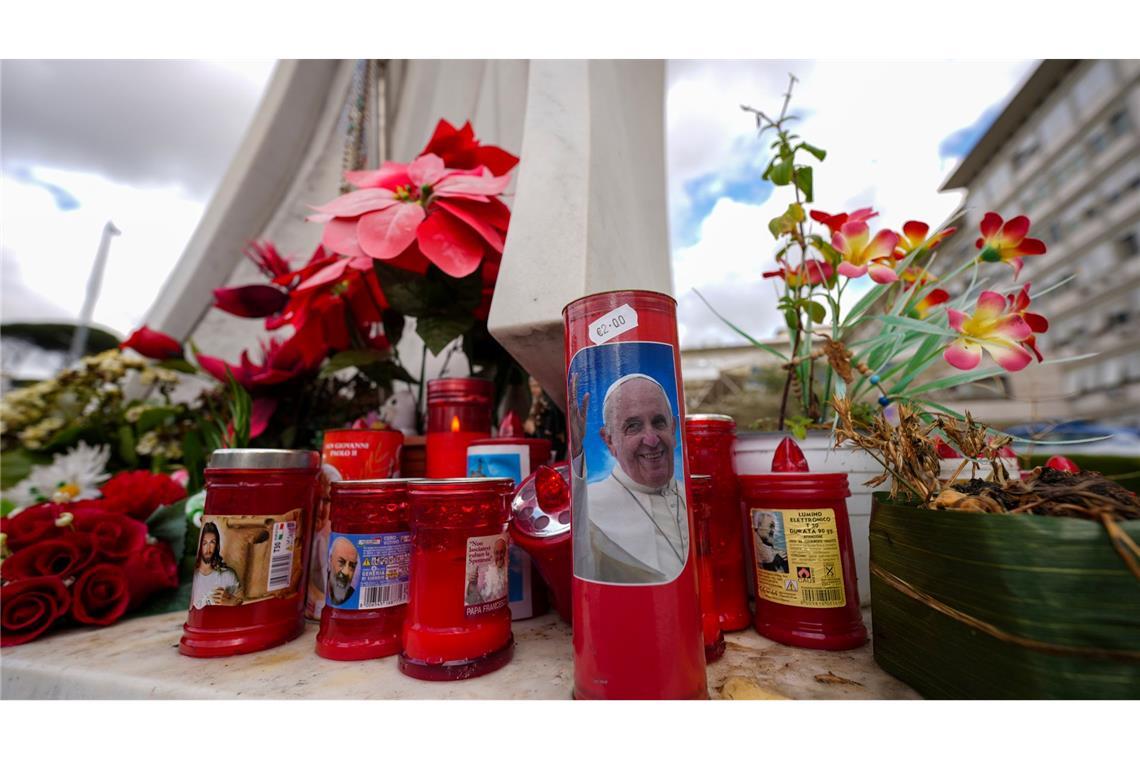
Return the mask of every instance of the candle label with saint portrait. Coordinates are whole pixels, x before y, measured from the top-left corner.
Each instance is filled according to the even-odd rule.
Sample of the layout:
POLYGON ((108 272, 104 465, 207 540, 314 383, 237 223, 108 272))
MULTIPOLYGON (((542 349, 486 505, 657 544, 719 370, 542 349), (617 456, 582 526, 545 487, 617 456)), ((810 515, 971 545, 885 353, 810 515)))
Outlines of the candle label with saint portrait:
POLYGON ((671 344, 641 341, 624 341, 584 347, 573 356, 568 369, 569 404, 568 419, 572 427, 571 478, 575 525, 572 535, 574 575, 579 579, 601 583, 642 586, 668 584, 677 579, 687 565, 690 552, 689 518, 686 500, 684 456, 674 348, 671 344))
POLYGON ((838 531, 834 509, 786 509, 766 510, 753 508, 750 513, 756 568, 756 589, 758 597, 784 605, 808 608, 827 608, 844 607, 846 603, 840 554, 838 531))
POLYGON ((509 545, 508 534, 504 532, 496 535, 468 538, 466 546, 466 565, 464 599, 466 617, 474 617, 504 608, 508 603, 508 555, 509 545))
POLYGON ((326 580, 326 604, 336 609, 349 610, 365 610, 392 607, 407 603, 409 594, 409 571, 411 548, 411 533, 404 531, 378 534, 346 534, 334 532, 330 536, 326 580))
POLYGON ((301 548, 301 510, 297 509, 281 515, 208 515, 203 518, 191 592, 191 605, 199 609, 209 606, 238 606, 272 599, 289 597, 299 592, 303 570, 303 560, 301 548))

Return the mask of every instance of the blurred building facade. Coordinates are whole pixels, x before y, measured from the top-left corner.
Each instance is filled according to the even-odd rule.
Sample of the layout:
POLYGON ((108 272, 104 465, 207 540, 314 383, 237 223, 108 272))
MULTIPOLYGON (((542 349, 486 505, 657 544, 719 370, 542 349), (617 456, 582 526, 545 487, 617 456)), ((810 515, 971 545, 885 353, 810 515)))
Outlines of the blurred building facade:
POLYGON ((961 231, 943 244, 942 261, 960 261, 973 253, 978 225, 984 213, 992 209, 1007 219, 1023 213, 1032 220, 1031 236, 1043 239, 1049 250, 1044 257, 1027 257, 1018 283, 1032 282, 1031 296, 1070 278, 1074 279, 1040 299, 1038 311, 1050 317, 1050 329, 1038 342, 1047 359, 1095 354, 1087 358, 1059 365, 1034 365, 1012 378, 1019 387, 1010 396, 1019 408, 1028 405, 1032 414, 1021 419, 1094 420, 1140 426, 1140 61, 1131 60, 1043 61, 940 189, 965 189, 964 216, 956 223, 961 231))

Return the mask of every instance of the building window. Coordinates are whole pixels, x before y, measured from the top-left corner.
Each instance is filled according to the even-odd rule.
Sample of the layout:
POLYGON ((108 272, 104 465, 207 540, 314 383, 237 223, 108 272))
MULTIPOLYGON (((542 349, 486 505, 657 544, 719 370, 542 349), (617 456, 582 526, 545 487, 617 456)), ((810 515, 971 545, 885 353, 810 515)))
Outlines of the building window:
POLYGON ((1122 110, 1113 114, 1108 121, 1108 128, 1109 134, 1113 137, 1117 137, 1122 135, 1127 132, 1130 126, 1130 119, 1127 111, 1122 110))
POLYGON ((1090 150, 1093 155, 1096 155, 1104 151, 1107 147, 1109 143, 1107 135, 1103 132, 1096 132, 1088 141, 1088 145, 1090 150))
POLYGON ((1117 240, 1116 245, 1118 255, 1123 258, 1131 258, 1140 256, 1140 237, 1134 232, 1126 235, 1117 240))
POLYGON ((1012 157, 1011 161, 1014 171, 1018 170, 1038 151, 1039 147, 1035 141, 1015 151, 1012 157))

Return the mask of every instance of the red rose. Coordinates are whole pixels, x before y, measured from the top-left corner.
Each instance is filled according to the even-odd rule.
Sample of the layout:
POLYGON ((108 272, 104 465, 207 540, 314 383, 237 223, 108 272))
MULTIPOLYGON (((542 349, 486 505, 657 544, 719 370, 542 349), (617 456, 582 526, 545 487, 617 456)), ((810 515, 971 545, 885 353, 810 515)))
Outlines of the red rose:
POLYGON ((126 341, 120 344, 120 348, 130 348, 147 358, 162 360, 183 358, 184 353, 181 345, 173 338, 165 334, 143 326, 131 334, 126 341))
POLYGON ((126 574, 121 566, 109 563, 102 563, 93 566, 84 572, 72 586, 72 617, 78 622, 96 625, 107 625, 113 623, 126 612, 130 601, 126 574))
POLYGON ((91 537, 82 533, 70 532, 59 538, 40 541, 16 552, 6 559, 0 567, 0 573, 6 581, 16 581, 39 577, 57 576, 62 580, 76 576, 93 561, 95 552, 91 537))
POLYGON ((58 577, 26 579, 5 584, 0 590, 0 647, 21 644, 35 639, 66 613, 70 605, 70 597, 67 589, 58 577))
POLYGON ((125 515, 92 507, 75 509, 73 525, 76 531, 89 535, 93 541, 98 559, 118 562, 126 560, 130 555, 143 547, 146 543, 147 529, 143 523, 125 515))
POLYGON ((174 503, 186 497, 186 490, 166 474, 157 474, 142 470, 118 473, 99 488, 104 496, 101 500, 93 505, 103 510, 125 514, 144 522, 158 507, 174 503))
POLYGON ((173 589, 179 587, 179 576, 177 562, 170 546, 164 542, 145 545, 141 550, 132 554, 124 566, 128 584, 130 610, 136 609, 153 594, 164 589, 173 589))
POLYGON ((49 503, 24 508, 16 516, 0 520, 0 532, 7 534, 7 543, 10 550, 16 551, 45 539, 58 537, 63 534, 63 530, 55 525, 55 521, 63 510, 60 505, 49 503))

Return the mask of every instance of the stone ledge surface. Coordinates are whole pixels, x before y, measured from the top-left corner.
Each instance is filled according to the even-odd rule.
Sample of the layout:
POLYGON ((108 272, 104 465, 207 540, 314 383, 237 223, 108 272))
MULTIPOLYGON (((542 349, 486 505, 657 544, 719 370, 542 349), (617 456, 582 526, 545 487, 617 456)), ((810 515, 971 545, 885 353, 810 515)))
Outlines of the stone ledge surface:
MULTIPOLYGON (((563 699, 571 697, 573 674, 570 628, 553 614, 513 624, 516 646, 513 661, 497 672, 462 682, 437 683, 414 680, 398 672, 396 657, 360 662, 338 662, 319 658, 313 650, 317 625, 309 622, 300 638, 272 650, 229 658, 195 659, 179 655, 177 647, 185 612, 132 619, 107 628, 64 631, 32 643, 3 650, 0 659, 3 699, 504 699, 563 699)), ((709 691, 711 698, 783 697, 797 699, 917 699, 915 691, 883 672, 873 661, 871 644, 845 652, 823 652, 782 646, 748 630, 726 635, 727 654, 708 669, 709 691)))

